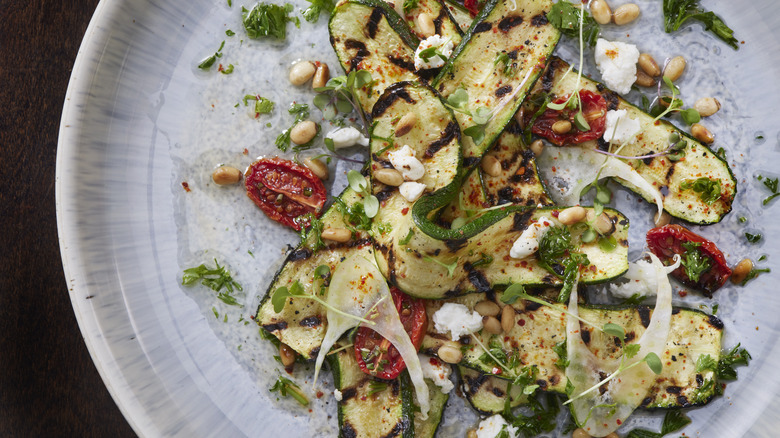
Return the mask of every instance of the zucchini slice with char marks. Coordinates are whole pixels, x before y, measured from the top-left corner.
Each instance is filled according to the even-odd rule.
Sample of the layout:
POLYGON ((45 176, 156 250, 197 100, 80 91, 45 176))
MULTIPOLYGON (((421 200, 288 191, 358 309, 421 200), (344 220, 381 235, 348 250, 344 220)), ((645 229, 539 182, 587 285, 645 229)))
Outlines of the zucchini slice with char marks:
MULTIPOLYGON (((361 254, 366 257, 373 257, 372 241, 366 231, 356 230, 350 242, 340 243, 325 241, 326 247, 313 250, 320 236, 311 235, 294 250, 289 253, 282 267, 273 280, 258 308, 255 318, 256 323, 293 349, 305 359, 314 359, 319 351, 321 343, 327 329, 326 310, 317 302, 301 298, 289 299, 280 313, 276 313, 270 298, 278 287, 290 287, 297 281, 307 294, 313 293, 312 287, 315 271, 320 264, 328 266, 332 273, 341 260, 354 254, 361 254)), ((360 200, 360 196, 348 187, 320 219, 324 228, 349 228, 340 209, 345 207, 349 208, 360 200)))
MULTIPOLYGON (((450 13, 450 9, 446 6, 442 0, 419 0, 414 6, 403 14, 406 23, 409 27, 420 40, 424 39, 431 35, 426 35, 420 27, 419 22, 416 18, 422 13, 427 14, 431 17, 434 25, 435 33, 453 42, 453 46, 457 46, 460 42, 462 37, 462 33, 461 29, 450 13)), ((397 1, 404 3, 402 0, 397 1)), ((413 49, 417 49, 416 45, 413 49)))
MULTIPOLYGON (((560 37, 560 33, 548 21, 546 15, 552 5, 551 0, 531 0, 520 2, 497 0, 487 0, 482 10, 477 16, 450 58, 434 81, 433 86, 446 98, 462 87, 468 94, 467 110, 473 114, 479 107, 486 107, 492 111, 490 119, 484 127, 484 140, 477 146, 470 136, 463 139, 463 157, 480 157, 504 129, 543 70, 560 37)), ((476 125, 471 117, 460 112, 455 115, 463 131, 476 125)))
MULTIPOLYGON (((450 297, 473 292, 484 292, 497 286, 515 283, 537 285, 557 285, 561 281, 539 265, 535 257, 519 260, 509 258, 509 252, 514 242, 529 225, 543 216, 555 217, 557 210, 513 206, 488 212, 457 230, 445 229, 433 223, 428 215, 453 201, 463 183, 463 174, 459 167, 460 155, 457 126, 449 109, 442 104, 433 90, 423 85, 401 82, 388 88, 374 106, 371 148, 371 172, 390 166, 389 153, 400 148, 401 144, 408 145, 423 162, 427 172, 420 180, 431 192, 415 202, 408 202, 395 187, 375 184, 373 189, 382 205, 373 221, 377 262, 385 277, 405 292, 416 297, 432 299, 450 297), (394 121, 413 111, 424 116, 406 135, 389 143, 394 137, 394 121), (476 262, 483 258, 483 254, 493 258, 493 262, 478 268, 476 262), (441 265, 455 263, 452 275, 441 265), (380 226, 391 223, 392 230, 380 226)), ((628 220, 615 210, 604 210, 614 225, 609 233, 618 243, 614 251, 604 252, 597 243, 584 244, 578 249, 588 255, 591 265, 582 271, 582 281, 586 283, 602 282, 622 274, 627 268, 627 242, 628 220)))
MULTIPOLYGON (((479 346, 464 337, 463 342, 453 341, 448 336, 437 333, 431 324, 423 341, 422 351, 433 354, 444 344, 465 349, 460 365, 504 379, 514 379, 524 366, 535 365, 538 369, 538 384, 543 390, 565 393, 566 381, 565 371, 555 364, 560 358, 553 348, 565 340, 566 314, 548 307, 521 300, 514 304, 516 322, 510 332, 492 336, 484 331, 476 335, 485 346, 500 347, 510 355, 517 351, 518 366, 508 372, 501 370, 479 346)), ((696 371, 696 362, 699 356, 707 354, 716 361, 720 359, 723 324, 718 318, 693 309, 675 308, 672 313, 671 327, 666 349, 661 359, 663 368, 642 407, 659 408, 685 407, 704 404, 717 393, 717 377, 712 370, 696 371)), ((582 318, 601 326, 610 321, 625 328, 627 343, 635 342, 643 335, 652 315, 652 309, 646 306, 597 306, 579 305, 579 313, 582 318)), ((583 339, 599 358, 617 358, 623 353, 614 337, 605 335, 581 323, 583 339)), ((472 294, 449 301, 463 304, 472 309, 477 302, 487 299, 495 299, 495 295, 472 294)), ((442 306, 442 301, 426 301, 429 318, 442 306)))
MULTIPOLYGON (((662 193, 664 208, 670 215, 688 222, 705 225, 719 222, 731 209, 737 189, 737 183, 727 163, 710 149, 663 119, 653 123, 654 117, 642 111, 602 85, 583 76, 581 80, 581 89, 601 94, 606 100, 608 110, 625 109, 629 117, 639 121, 642 130, 634 143, 622 147, 620 154, 624 156, 643 156, 665 151, 669 146, 669 136, 676 132, 687 144, 683 151, 685 156, 678 161, 672 161, 666 156, 634 160, 623 160, 662 193), (691 183, 703 176, 719 182, 721 195, 710 204, 692 189, 683 189, 682 184, 691 183)), ((535 86, 532 95, 548 94, 553 98, 570 95, 576 87, 576 74, 564 75, 569 68, 567 63, 558 58, 553 58, 543 77, 535 86)), ((582 143, 582 147, 605 150, 609 146, 602 139, 582 143)), ((537 109, 533 103, 535 99, 526 99, 525 114, 534 114, 537 109)), ((618 179, 618 182, 639 193, 631 184, 618 179)), ((653 203, 652 198, 646 201, 653 203)))
MULTIPOLYGON (((458 366, 462 392, 474 409, 483 414, 490 415, 504 412, 505 404, 508 395, 507 391, 510 381, 505 379, 501 379, 464 366, 458 366)), ((522 387, 515 385, 510 389, 511 395, 510 408, 514 408, 527 403, 527 396, 523 394, 522 387)))

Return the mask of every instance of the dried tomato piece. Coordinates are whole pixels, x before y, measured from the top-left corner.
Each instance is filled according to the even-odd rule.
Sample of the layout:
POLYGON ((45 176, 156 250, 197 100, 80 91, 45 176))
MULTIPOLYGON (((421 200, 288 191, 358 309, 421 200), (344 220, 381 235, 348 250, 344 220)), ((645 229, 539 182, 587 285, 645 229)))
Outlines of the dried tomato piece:
MULTIPOLYGON (((579 110, 566 107, 561 110, 547 109, 534 121, 532 128, 534 134, 544 137, 554 144, 560 146, 568 144, 577 144, 596 139, 602 136, 606 129, 607 102, 602 95, 586 90, 581 90, 579 94, 583 116, 590 128, 586 131, 578 130, 575 118, 579 110), (566 120, 572 123, 572 129, 565 133, 555 133, 552 128, 554 122, 566 120)), ((557 98, 553 103, 558 104, 566 103, 569 96, 557 98)), ((530 122, 530 113, 526 122, 530 122)))

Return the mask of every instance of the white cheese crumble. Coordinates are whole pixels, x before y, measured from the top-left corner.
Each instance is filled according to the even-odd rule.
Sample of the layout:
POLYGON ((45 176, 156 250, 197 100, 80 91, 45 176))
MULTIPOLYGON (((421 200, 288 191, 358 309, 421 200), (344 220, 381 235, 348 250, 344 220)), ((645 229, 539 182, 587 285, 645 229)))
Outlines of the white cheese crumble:
POLYGON ((619 42, 611 42, 601 38, 597 42, 595 49, 595 61, 605 84, 614 91, 623 94, 628 93, 636 79, 636 67, 640 53, 635 45, 619 42))
POLYGON ((409 181, 402 183, 399 187, 399 191, 402 197, 409 202, 413 202, 420 198, 426 188, 426 185, 421 183, 415 182, 410 182, 409 181))
POLYGON ((425 173, 425 168, 421 161, 416 158, 414 150, 406 144, 401 149, 389 152, 389 159, 394 168, 400 172, 407 181, 414 181, 422 178, 425 173))
POLYGON ((517 259, 522 259, 531 256, 538 250, 541 240, 553 224, 552 221, 545 217, 541 217, 538 221, 528 226, 517 239, 510 250, 510 257, 517 259))
POLYGON ((443 59, 439 54, 443 55, 447 59, 451 56, 454 46, 453 42, 448 38, 446 39, 441 36, 436 34, 429 37, 421 41, 415 52, 414 59, 415 69, 418 70, 436 68, 442 67, 445 63, 446 59, 443 59), (421 52, 432 47, 436 47, 436 54, 430 57, 429 56, 427 61, 420 57, 421 52))
POLYGON ((342 127, 329 132, 329 133, 325 136, 333 141, 333 145, 335 149, 350 147, 358 144, 362 146, 368 146, 369 142, 367 138, 363 136, 359 130, 353 127, 342 127))
MULTIPOLYGON (((610 289, 614 296, 625 298, 630 298, 635 295, 642 297, 651 296, 655 296, 658 288, 656 271, 653 264, 649 261, 642 259, 635 262, 630 263, 627 272, 623 274, 622 278, 629 280, 626 284, 611 284, 610 289)), ((676 264, 664 267, 667 275, 669 274, 680 266, 680 262, 676 260, 676 264)))
POLYGON ((637 135, 641 130, 640 122, 628 116, 626 110, 622 109, 620 110, 609 110, 606 115, 606 129, 603 135, 604 141, 620 144, 632 143, 637 135))
POLYGON ((339 389, 334 389, 334 398, 338 401, 342 401, 343 396, 341 391, 337 390, 339 389))
POLYGON ((481 421, 477 430, 477 438, 496 438, 505 427, 510 437, 514 437, 518 434, 518 430, 516 427, 510 426, 500 414, 496 414, 481 421))
POLYGON ((463 304, 451 303, 445 303, 439 310, 434 313, 433 318, 436 331, 445 334, 450 333, 452 340, 457 340, 465 335, 469 335, 479 330, 483 327, 482 322, 482 317, 476 312, 470 312, 468 308, 463 304))
POLYGON ((450 378, 453 369, 447 364, 437 358, 422 354, 418 354, 424 377, 429 379, 441 388, 442 393, 448 393, 455 387, 450 378))

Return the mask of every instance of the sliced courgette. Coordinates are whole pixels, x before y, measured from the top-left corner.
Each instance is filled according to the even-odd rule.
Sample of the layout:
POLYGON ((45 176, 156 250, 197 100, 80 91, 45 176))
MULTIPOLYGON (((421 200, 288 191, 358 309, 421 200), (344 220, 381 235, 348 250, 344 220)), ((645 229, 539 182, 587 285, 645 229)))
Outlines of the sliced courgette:
POLYGON ((419 39, 424 39, 429 36, 420 27, 420 22, 417 18, 421 13, 428 14, 433 20, 435 34, 439 35, 451 41, 455 47, 459 44, 462 37, 462 31, 450 13, 449 9, 442 0, 419 0, 416 2, 409 2, 414 6, 404 11, 404 16, 406 23, 419 39))
MULTIPOLYGON (((436 386, 430 379, 425 379, 430 399, 430 408, 427 419, 423 420, 418 413, 414 419, 414 434, 416 438, 433 438, 442 422, 445 408, 449 399, 449 393, 443 393, 440 387, 436 386)), ((416 400, 416 394, 413 400, 416 400)))
MULTIPOLYGON (((719 222, 731 209, 737 189, 737 183, 726 161, 707 147, 663 119, 655 122, 653 117, 625 100, 599 83, 584 77, 580 81, 581 89, 599 93, 605 98, 608 110, 624 109, 630 117, 640 122, 641 132, 634 143, 626 145, 619 151, 622 156, 644 156, 662 152, 668 148, 670 135, 675 132, 688 143, 682 151, 685 155, 677 161, 670 160, 668 156, 629 160, 623 160, 661 192, 665 210, 672 216, 696 224, 710 224, 719 222), (709 178, 720 183, 720 196, 710 201, 702 200, 702 195, 691 188, 683 189, 683 183, 692 183, 700 178, 709 178)), ((575 91, 577 74, 565 74, 570 65, 558 58, 553 58, 542 80, 538 81, 531 95, 550 95, 553 101, 557 97, 566 96, 575 91)), ((606 142, 599 140, 582 143, 581 147, 604 150, 607 146, 606 142)), ((539 99, 527 99, 524 108, 526 114, 534 114, 538 108, 533 104, 539 99)), ((630 183, 617 181, 640 194, 630 183)), ((654 200, 646 198, 649 203, 654 200)))
POLYGON ((415 438, 414 425, 413 388, 406 370, 397 378, 391 381, 376 380, 361 371, 355 358, 355 353, 353 347, 349 347, 327 356, 334 378, 334 385, 341 393, 341 399, 338 403, 338 418, 341 437, 394 437, 415 438))
POLYGON ((468 10, 463 6, 462 1, 461 3, 454 1, 449 0, 445 0, 444 3, 449 11, 451 16, 456 23, 463 32, 467 31, 473 22, 473 18, 468 10))
MULTIPOLYGON (((289 253, 282 268, 276 275, 258 308, 255 318, 256 323, 293 349, 305 359, 312 359, 316 357, 327 328, 326 311, 321 305, 312 300, 300 298, 289 298, 280 313, 275 312, 270 298, 278 287, 291 288, 294 283, 298 282, 306 294, 320 293, 311 289, 318 265, 327 265, 332 273, 340 261, 354 254, 361 254, 366 257, 373 257, 372 241, 366 230, 354 229, 353 238, 349 242, 339 243, 324 241, 328 245, 315 251, 319 236, 312 232, 296 249, 289 253)), ((324 228, 354 228, 353 224, 347 224, 344 216, 341 210, 351 208, 362 198, 348 187, 336 202, 324 213, 320 220, 324 228)))
MULTIPOLYGON (((482 343, 490 348, 500 348, 510 357, 516 353, 517 366, 507 371, 503 370, 475 343, 465 336, 462 343, 439 333, 431 325, 423 341, 422 350, 433 355, 444 344, 463 348, 464 354, 460 365, 505 379, 514 379, 527 366, 535 366, 539 370, 537 383, 543 390, 565 393, 567 379, 564 370, 555 363, 561 358, 553 347, 565 341, 566 314, 546 306, 520 300, 514 305, 516 321, 511 332, 493 336, 483 331, 477 335, 482 343)), ((661 359, 664 368, 641 406, 659 408, 683 407, 705 404, 717 393, 716 375, 712 370, 696 371, 696 362, 699 356, 707 354, 717 362, 720 356, 723 325, 718 318, 693 309, 675 308, 672 313, 671 327, 666 350, 661 359)), ((646 306, 592 306, 580 305, 579 310, 580 317, 600 327, 609 322, 619 325, 625 329, 627 343, 636 342, 642 335, 652 315, 652 309, 646 306)), ((600 358, 617 358, 623 353, 613 337, 604 335, 582 324, 582 336, 593 352, 600 358)), ((474 294, 447 301, 464 304, 472 310, 477 302, 491 298, 483 294, 474 294)), ((444 304, 439 301, 425 301, 429 318, 444 304)))
MULTIPOLYGON (((458 366, 463 393, 474 409, 481 413, 489 415, 503 412, 505 408, 508 395, 509 380, 501 379, 495 377, 464 366, 458 366)), ((523 394, 523 388, 514 384, 510 390, 511 395, 510 402, 510 409, 519 406, 527 402, 527 396, 523 394)))
MULTIPOLYGON (((471 137, 463 137, 463 157, 479 157, 494 141, 510 120, 543 70, 547 60, 557 44, 561 33, 548 22, 546 15, 552 5, 551 0, 531 0, 520 2, 497 0, 488 0, 445 65, 432 84, 447 99, 460 88, 468 93, 468 101, 464 109, 470 114, 474 114, 483 106, 491 111, 489 121, 483 127, 484 139, 477 145, 471 137)), ((456 117, 463 131, 469 133, 467 129, 477 126, 470 115, 458 111, 456 117)))

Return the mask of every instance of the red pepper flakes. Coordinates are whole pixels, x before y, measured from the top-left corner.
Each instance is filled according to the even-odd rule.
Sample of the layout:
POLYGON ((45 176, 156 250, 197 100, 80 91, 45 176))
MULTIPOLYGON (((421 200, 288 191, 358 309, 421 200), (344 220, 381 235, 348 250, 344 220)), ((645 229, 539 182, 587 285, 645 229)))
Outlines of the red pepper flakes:
POLYGON ((526 323, 524 319, 519 319, 517 323, 521 327, 525 325, 526 323))
POLYGON ((402 215, 406 215, 408 213, 409 209, 408 207, 401 210, 402 214, 402 215))
POLYGON ((191 192, 191 190, 188 183, 186 181, 181 183, 182 186, 186 192, 191 192))

